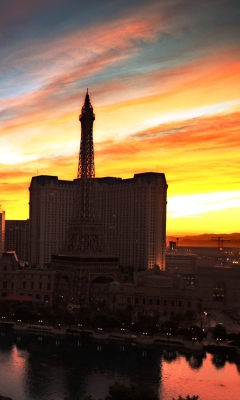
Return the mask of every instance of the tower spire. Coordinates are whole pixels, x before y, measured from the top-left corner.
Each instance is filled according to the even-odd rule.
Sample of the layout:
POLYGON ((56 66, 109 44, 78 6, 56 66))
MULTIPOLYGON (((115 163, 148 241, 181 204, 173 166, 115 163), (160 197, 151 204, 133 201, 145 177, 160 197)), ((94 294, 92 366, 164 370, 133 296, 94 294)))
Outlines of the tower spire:
POLYGON ((95 178, 94 158, 93 137, 93 123, 95 119, 95 115, 93 112, 93 108, 91 104, 88 88, 85 97, 84 105, 83 105, 81 113, 79 117, 79 121, 81 122, 81 137, 79 157, 78 166, 78 171, 77 178, 95 178))
POLYGON ((78 178, 76 181, 76 202, 73 211, 73 215, 68 224, 68 230, 60 254, 52 256, 52 265, 56 270, 57 292, 60 297, 65 299, 66 304, 74 302, 78 303, 84 298, 88 300, 90 284, 99 274, 112 279, 117 279, 118 267, 118 258, 113 256, 109 255, 108 247, 103 235, 103 226, 98 215, 95 191, 95 179, 93 141, 93 124, 95 117, 87 88, 84 104, 79 119, 81 123, 81 138, 78 168, 78 178))

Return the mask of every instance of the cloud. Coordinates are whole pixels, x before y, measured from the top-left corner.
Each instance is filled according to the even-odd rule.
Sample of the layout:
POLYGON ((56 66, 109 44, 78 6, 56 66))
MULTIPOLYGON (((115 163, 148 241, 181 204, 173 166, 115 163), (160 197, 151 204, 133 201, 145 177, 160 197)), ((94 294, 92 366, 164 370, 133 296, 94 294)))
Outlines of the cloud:
POLYGON ((173 196, 168 199, 168 207, 169 217, 172 218, 184 217, 193 216, 198 216, 210 211, 216 211, 225 209, 236 208, 240 208, 240 191, 235 191, 227 192, 219 192, 199 194, 184 196, 173 196))
MULTIPOLYGON (((165 172, 169 186, 169 198, 183 194, 193 196, 199 193, 234 192, 239 186, 239 159, 238 150, 240 98, 239 67, 239 6, 235 0, 202 1, 197 4, 189 0, 156 0, 149 1, 104 0, 99 3, 90 0, 86 3, 78 0, 22 0, 11 0, 1 5, 0 24, 1 71, 0 82, 0 172, 0 187, 2 200, 12 215, 17 215, 21 207, 27 215, 28 189, 32 175, 43 174, 58 175, 60 179, 73 179, 76 175, 80 133, 80 125, 78 119, 86 89, 88 86, 96 115, 94 126, 94 136, 96 175, 130 177, 136 172, 153 171, 165 172)), ((202 221, 209 212, 204 208, 198 219, 202 221)))

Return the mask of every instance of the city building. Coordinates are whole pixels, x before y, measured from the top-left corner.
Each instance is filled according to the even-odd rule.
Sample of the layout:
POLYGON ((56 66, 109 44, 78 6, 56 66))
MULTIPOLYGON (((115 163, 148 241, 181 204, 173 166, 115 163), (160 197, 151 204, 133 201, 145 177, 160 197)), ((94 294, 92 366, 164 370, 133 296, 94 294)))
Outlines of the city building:
POLYGON ((0 208, 0 258, 4 250, 5 246, 5 211, 2 210, 1 205, 0 208))
MULTIPOLYGON (((165 271, 166 218, 166 202, 167 186, 164 174, 158 173, 143 173, 135 174, 133 178, 123 179, 110 177, 104 178, 95 178, 96 184, 96 192, 98 212, 103 225, 103 231, 111 253, 119 258, 119 264, 125 266, 134 266, 134 270, 145 270, 157 264, 165 271)), ((52 254, 56 254, 64 241, 70 219, 74 208, 76 192, 78 185, 78 180, 70 181, 59 180, 57 176, 38 176, 32 178, 30 189, 30 264, 43 267, 50 263, 52 254)))
POLYGON ((192 310, 198 313, 207 309, 224 310, 239 310, 240 306, 240 268, 236 267, 232 268, 220 267, 200 267, 192 272, 186 272, 175 274, 160 271, 155 268, 151 270, 140 272, 135 275, 133 283, 126 283, 112 282, 109 286, 109 306, 113 309, 123 309, 130 306, 139 314, 146 314, 153 315, 157 313, 160 316, 168 318, 178 314, 184 315, 188 310, 192 310))
POLYGON ((189 252, 187 253, 183 253, 175 251, 171 251, 166 253, 166 271, 173 272, 177 272, 187 270, 194 270, 196 269, 197 255, 189 252))
MULTIPOLYGON (((165 270, 166 224, 167 183, 163 173, 146 172, 148 173, 135 174, 133 178, 125 179, 111 177, 99 178, 91 177, 94 182, 97 213, 102 223, 104 236, 109 248, 109 253, 118 258, 120 265, 133 267, 135 271, 147 270, 155 265, 159 266, 161 270, 165 270)), ((57 176, 37 176, 32 178, 29 190, 30 194, 30 264, 39 267, 46 267, 51 261, 52 254, 58 254, 64 241, 74 210, 78 193, 82 188, 83 183, 80 174, 80 161, 78 167, 78 178, 72 181, 59 180, 57 176)), ((92 126, 95 116, 88 119, 89 128, 92 134, 92 126)), ((90 149, 93 155, 93 142, 90 140, 90 149)), ((90 171, 94 171, 94 160, 90 167, 90 171)), ((82 156, 80 151, 79 161, 82 156)))
POLYGON ((46 305, 52 305, 53 296, 55 280, 55 271, 43 269, 30 268, 22 267, 18 260, 17 256, 15 252, 4 252, 0 260, 0 298, 12 302, 23 302, 42 303, 46 305))
POLYGON ((109 306, 113 309, 124 309, 130 305, 138 315, 157 315, 164 318, 169 318, 177 314, 184 314, 189 310, 197 311, 198 307, 198 298, 191 286, 185 286, 183 280, 176 276, 171 275, 164 271, 154 268, 147 271, 142 271, 136 274, 132 283, 124 283, 112 282, 109 286, 109 306))
POLYGON ((52 254, 57 254, 65 238, 68 226, 68 223, 72 215, 74 205, 76 186, 74 181, 57 180, 59 179, 55 176, 38 176, 32 178, 30 188, 30 200, 29 204, 30 226, 30 257, 29 262, 30 266, 36 266, 42 268, 47 267, 51 260, 52 254))
POLYGON ((240 269, 237 265, 230 268, 221 266, 219 267, 198 267, 196 272, 193 275, 193 284, 195 288, 198 298, 202 300, 203 307, 215 309, 240 309, 240 269))
POLYGON ((18 257, 19 261, 23 263, 28 262, 29 258, 29 220, 5 220, 5 251, 15 251, 18 257))

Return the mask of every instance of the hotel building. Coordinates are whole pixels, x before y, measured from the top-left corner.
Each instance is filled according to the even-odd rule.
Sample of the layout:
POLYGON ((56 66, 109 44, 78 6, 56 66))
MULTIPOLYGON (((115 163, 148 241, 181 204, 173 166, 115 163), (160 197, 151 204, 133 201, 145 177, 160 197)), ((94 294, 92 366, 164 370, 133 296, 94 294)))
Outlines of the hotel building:
MULTIPOLYGON (((98 213, 103 225, 103 232, 111 253, 119 258, 119 264, 123 266, 133 266, 135 271, 147 270, 157 264, 161 270, 165 270, 166 220, 166 206, 167 186, 164 173, 150 173, 135 174, 133 178, 125 179, 109 177, 103 178, 95 178, 98 213)), ((76 190, 79 190, 79 180, 69 181, 60 180, 55 176, 38 176, 32 178, 30 189, 30 265, 35 265, 40 268, 45 267, 50 263, 52 254, 57 254, 63 243, 68 227, 68 223, 73 213, 75 205, 76 190)))
POLYGON ((0 207, 0 258, 2 255, 4 250, 5 244, 5 211, 2 210, 1 205, 0 207))

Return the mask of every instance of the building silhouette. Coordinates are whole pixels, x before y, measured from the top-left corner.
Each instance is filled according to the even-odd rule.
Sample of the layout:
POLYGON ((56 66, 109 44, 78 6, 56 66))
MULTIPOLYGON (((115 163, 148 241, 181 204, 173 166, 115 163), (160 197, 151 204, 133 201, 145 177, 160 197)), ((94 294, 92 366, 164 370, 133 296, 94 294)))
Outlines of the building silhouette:
POLYGON ((76 304, 88 302, 90 297, 90 287, 100 281, 102 286, 97 289, 99 302, 104 296, 99 292, 105 289, 103 284, 117 279, 119 274, 118 263, 118 257, 111 255, 104 237, 103 226, 98 214, 96 205, 95 186, 94 152, 93 147, 93 134, 92 130, 95 117, 88 92, 87 92, 81 114, 78 119, 81 123, 81 138, 78 167, 78 177, 72 216, 68 223, 68 227, 63 244, 57 254, 52 255, 51 268, 56 271, 56 282, 55 289, 56 301, 60 301, 64 304, 72 303, 76 304))
MULTIPOLYGON (((126 267, 131 266, 135 271, 146 270, 157 264, 161 270, 165 270, 166 218, 167 183, 163 173, 146 172, 146 173, 135 174, 133 178, 125 179, 112 177, 98 178, 91 178, 94 183, 95 210, 102 223, 103 231, 110 253, 119 258, 119 265, 126 267)), ((80 177, 82 173, 94 174, 94 157, 89 158, 88 172, 82 161, 87 159, 84 152, 80 145, 80 151, 78 167, 78 178, 72 181, 59 180, 57 176, 37 176, 32 178, 29 190, 30 196, 30 264, 40 267, 45 267, 50 263, 52 254, 57 254, 61 248, 62 244, 66 237, 66 233, 75 207, 77 195, 83 184, 80 177)), ((91 134, 91 139, 86 142, 81 141, 82 148, 88 148, 88 153, 93 156, 92 127, 95 116, 89 102, 89 94, 85 106, 89 105, 90 117, 83 119, 83 111, 80 117, 80 122, 84 124, 91 134)), ((92 204, 87 204, 90 209, 92 204)), ((86 190, 82 192, 87 194, 86 190)))
POLYGON ((29 220, 5 220, 5 246, 4 251, 13 251, 17 254, 19 261, 23 262, 27 262, 29 259, 29 220))
POLYGON ((39 304, 43 303, 46 305, 52 305, 53 294, 55 285, 55 271, 51 271, 46 269, 28 268, 20 264, 17 256, 14 251, 5 251, 0 258, 0 298, 10 302, 34 303, 39 304))
POLYGON ((1 205, 0 208, 0 257, 2 256, 5 246, 5 211, 2 210, 1 205))

